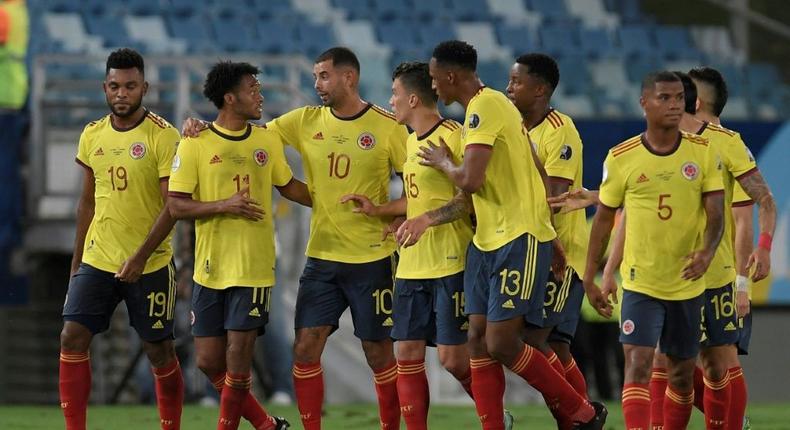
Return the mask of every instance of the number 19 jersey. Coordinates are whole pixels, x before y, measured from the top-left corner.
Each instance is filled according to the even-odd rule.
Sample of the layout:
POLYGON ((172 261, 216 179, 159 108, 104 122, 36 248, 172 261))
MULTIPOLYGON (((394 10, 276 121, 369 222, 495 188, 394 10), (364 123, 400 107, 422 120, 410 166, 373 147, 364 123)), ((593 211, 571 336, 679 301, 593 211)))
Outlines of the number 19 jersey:
POLYGON ((693 134, 680 132, 675 148, 667 153, 660 154, 653 152, 641 134, 610 149, 604 164, 604 175, 599 194, 599 200, 603 205, 613 208, 623 206, 627 212, 624 257, 620 268, 624 289, 639 292, 662 300, 685 300, 699 296, 705 289, 703 278, 695 281, 682 279, 683 268, 687 263, 686 256, 701 248, 706 217, 703 205, 704 193, 723 191, 722 180, 715 152, 710 148, 708 140, 693 134))
POLYGON ((405 158, 406 128, 396 122, 392 114, 371 103, 359 113, 347 118, 337 117, 328 106, 309 106, 293 110, 267 124, 270 129, 279 133, 284 143, 293 146, 301 155, 307 182, 313 202, 309 238, 306 251, 307 256, 331 261, 347 263, 363 263, 380 260, 392 254, 397 246, 391 236, 382 241, 382 233, 387 221, 374 217, 365 217, 353 212, 353 203, 340 204, 341 197, 351 193, 364 195, 377 205, 389 201, 389 181, 392 170, 399 172, 405 158))

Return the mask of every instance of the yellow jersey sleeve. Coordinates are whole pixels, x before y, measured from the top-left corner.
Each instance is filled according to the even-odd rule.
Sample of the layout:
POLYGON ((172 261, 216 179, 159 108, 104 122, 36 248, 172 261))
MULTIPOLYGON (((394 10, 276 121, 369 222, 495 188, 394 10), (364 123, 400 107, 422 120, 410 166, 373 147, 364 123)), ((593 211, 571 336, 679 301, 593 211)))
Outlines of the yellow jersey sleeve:
POLYGON ((611 208, 620 208, 623 204, 626 182, 618 170, 613 153, 611 150, 604 161, 602 182, 599 191, 599 200, 602 204, 611 208))
MULTIPOLYGON (((196 190, 198 183, 198 163, 199 143, 189 138, 185 138, 180 143, 173 159, 169 183, 169 192, 182 193, 192 195, 196 190)), ((201 133, 206 133, 206 130, 201 133)))
POLYGON ((732 206, 736 207, 753 205, 755 203, 750 196, 743 189, 739 182, 735 181, 733 188, 733 193, 732 206))
POLYGON ((403 173, 403 165, 406 159, 406 143, 408 136, 407 128, 397 125, 389 136, 387 140, 390 164, 395 172, 399 173, 403 173))
POLYGON ((722 163, 719 155, 715 149, 709 144, 706 145, 704 161, 705 165, 703 172, 704 177, 702 187, 702 192, 705 193, 720 191, 724 190, 721 168, 722 170, 722 163))
POLYGON ((159 178, 166 178, 170 176, 173 161, 180 138, 178 131, 172 126, 161 131, 154 142, 154 149, 157 159, 157 167, 159 178))
POLYGON ((277 139, 272 145, 272 153, 271 157, 273 162, 272 171, 272 181, 273 185, 279 187, 287 185, 293 179, 293 174, 291 169, 287 162, 284 152, 284 146, 281 140, 277 139))
POLYGON ((93 132, 92 128, 95 124, 95 122, 90 122, 84 129, 80 136, 79 140, 77 153, 76 160, 81 164, 92 169, 90 159, 91 143, 93 132))
POLYGON ((579 136, 572 127, 560 127, 550 134, 544 143, 547 147, 547 157, 544 166, 548 176, 565 179, 572 182, 575 181, 576 175, 582 164, 582 144, 579 136))
POLYGON ((466 130, 465 145, 483 144, 484 145, 493 146, 498 136, 500 136, 504 127, 504 120, 496 101, 493 97, 480 96, 473 99, 468 106, 465 121, 466 130))
POLYGON ((302 148, 300 124, 302 123, 302 118, 306 108, 297 108, 267 123, 265 127, 278 133, 283 143, 291 146, 298 151, 301 152, 302 148))

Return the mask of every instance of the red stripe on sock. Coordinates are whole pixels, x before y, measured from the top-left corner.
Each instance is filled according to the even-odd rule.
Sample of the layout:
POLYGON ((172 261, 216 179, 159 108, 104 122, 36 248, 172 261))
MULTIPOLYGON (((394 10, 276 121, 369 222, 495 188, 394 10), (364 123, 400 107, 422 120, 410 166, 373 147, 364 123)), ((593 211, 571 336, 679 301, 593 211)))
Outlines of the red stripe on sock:
POLYGON ((575 360, 571 357, 571 361, 564 368, 565 378, 578 394, 584 398, 589 399, 587 391, 587 385, 584 377, 575 360))
POLYGON ((324 392, 324 385, 322 368, 320 363, 295 363, 293 367, 293 373, 294 389, 297 403, 302 423, 305 430, 321 430, 321 410, 323 402, 324 392))
POLYGON ((400 406, 398 396, 397 378, 398 380, 397 364, 394 360, 392 363, 379 369, 374 369, 374 379, 379 408, 380 423, 382 430, 396 430, 400 428, 400 406))
POLYGON ((704 397, 704 411, 707 429, 717 429, 722 430, 726 428, 725 424, 728 416, 728 408, 730 404, 731 390, 728 376, 726 375, 721 380, 715 381, 705 380, 704 397))
POLYGON ((694 397, 693 392, 682 392, 668 384, 665 395, 663 411, 664 417, 664 430, 685 430, 688 425, 693 407, 694 397))
POLYGON ((491 361, 478 367, 473 359, 471 368, 472 380, 472 388, 475 405, 483 430, 504 430, 504 413, 503 415, 504 403, 503 398, 505 390, 505 380, 503 366, 497 362, 491 361))
POLYGON ((155 389, 160 419, 160 426, 162 430, 179 430, 181 421, 182 407, 184 399, 184 384, 181 369, 178 359, 175 359, 163 367, 159 368, 152 368, 152 372, 155 376, 155 389))
POLYGON ((628 383, 623 386, 622 399, 622 406, 626 430, 648 430, 650 425, 650 391, 647 384, 632 383, 628 383))
POLYGON ((60 401, 65 420, 66 430, 86 430, 87 407, 91 386, 91 370, 89 357, 88 353, 80 353, 61 350, 61 356, 59 368, 59 383, 60 401))
POLYGON ((398 360, 397 392, 400 406, 400 410, 406 424, 407 430, 427 430, 427 420, 429 404, 429 389, 424 360, 398 360))
POLYGON ((653 429, 662 429, 664 424, 663 409, 664 397, 667 385, 668 377, 666 368, 653 368, 651 379, 649 384, 650 398, 650 423, 653 429))

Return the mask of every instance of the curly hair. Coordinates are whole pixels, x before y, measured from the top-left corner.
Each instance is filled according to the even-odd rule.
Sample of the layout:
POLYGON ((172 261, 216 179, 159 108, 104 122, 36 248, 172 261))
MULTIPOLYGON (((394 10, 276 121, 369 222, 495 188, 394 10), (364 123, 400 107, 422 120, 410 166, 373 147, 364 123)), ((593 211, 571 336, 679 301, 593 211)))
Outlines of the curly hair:
POLYGON ((452 40, 439 43, 433 50, 432 56, 438 64, 443 66, 450 65, 456 66, 466 70, 475 71, 477 64, 477 53, 474 47, 466 42, 458 40, 452 40))
POLYGON ((106 63, 105 76, 109 73, 110 69, 126 69, 137 68, 143 76, 144 74, 144 61, 142 56, 136 50, 129 48, 121 48, 109 54, 106 63))
POLYGON ((545 54, 539 53, 530 53, 519 56, 516 60, 516 62, 528 68, 528 74, 538 77, 553 89, 556 89, 560 78, 560 74, 558 66, 555 60, 551 57, 545 54))
POLYGON ((224 105, 224 95, 235 90, 239 85, 245 75, 258 75, 260 72, 258 68, 246 62, 236 63, 229 61, 220 61, 214 65, 207 75, 203 90, 203 95, 208 99, 220 110, 224 105))

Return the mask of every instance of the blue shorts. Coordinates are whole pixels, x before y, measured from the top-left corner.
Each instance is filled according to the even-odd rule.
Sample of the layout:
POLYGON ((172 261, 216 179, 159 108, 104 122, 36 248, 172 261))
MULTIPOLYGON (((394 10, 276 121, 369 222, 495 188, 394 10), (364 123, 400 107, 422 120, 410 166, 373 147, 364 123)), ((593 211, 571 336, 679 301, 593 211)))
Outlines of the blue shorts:
POLYGON ((703 314, 702 329, 702 347, 710 347, 736 344, 739 338, 738 319, 735 308, 734 284, 730 283, 722 287, 713 289, 706 289, 705 294, 704 306, 705 310, 703 314))
POLYGON ((544 322, 544 327, 554 327, 548 338, 549 342, 560 342, 570 344, 574 337, 581 313, 581 307, 585 294, 581 280, 575 270, 568 266, 562 283, 556 283, 553 273, 549 272, 549 279, 547 283, 544 304, 545 317, 544 322))
POLYGON ((683 359, 690 359, 695 357, 699 354, 701 335, 701 321, 704 310, 704 293, 694 298, 674 301, 658 299, 641 293, 625 290, 623 294, 621 312, 621 327, 620 342, 625 344, 650 347, 655 348, 658 343, 662 353, 674 358, 683 359))
POLYGON ((393 309, 393 316, 394 324, 391 335, 394 340, 425 340, 429 346, 440 345, 461 345, 467 342, 468 319, 463 312, 464 295, 463 288, 463 271, 459 273, 435 279, 396 279, 393 309))
POLYGON ((82 262, 78 270, 70 280, 62 314, 65 321, 74 321, 85 326, 95 335, 108 329, 111 317, 119 302, 124 301, 127 307, 130 323, 143 341, 156 342, 174 338, 174 315, 176 295, 175 264, 171 261, 168 265, 156 271, 142 275, 136 283, 126 283, 115 278, 113 273, 104 271, 82 262))
POLYGON ((749 347, 752 329, 752 314, 751 312, 744 317, 738 317, 739 336, 736 344, 738 351, 738 355, 748 355, 749 351, 749 347))
POLYGON ((224 289, 213 289, 193 282, 191 320, 193 337, 215 337, 224 336, 228 330, 241 331, 257 330, 259 335, 264 334, 266 325, 268 321, 272 287, 231 287, 224 289))
POLYGON ((313 327, 330 326, 337 330, 340 317, 346 309, 350 307, 355 336, 362 340, 378 341, 389 338, 393 324, 392 316, 394 257, 389 257, 376 261, 358 264, 337 262, 308 257, 300 282, 296 306, 295 329, 313 327))
POLYGON ((504 321, 519 317, 523 317, 530 324, 543 327, 543 305, 547 279, 552 253, 551 242, 540 242, 529 234, 524 234, 494 251, 481 251, 473 243, 469 244, 464 282, 466 303, 465 308, 466 314, 485 314, 488 321, 504 321))

